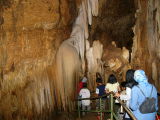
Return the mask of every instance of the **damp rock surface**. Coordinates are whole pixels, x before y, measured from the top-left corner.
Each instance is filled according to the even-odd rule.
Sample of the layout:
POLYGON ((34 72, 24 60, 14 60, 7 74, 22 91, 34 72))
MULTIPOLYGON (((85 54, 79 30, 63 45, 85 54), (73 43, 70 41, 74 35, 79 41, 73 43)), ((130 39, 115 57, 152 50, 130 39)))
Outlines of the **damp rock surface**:
POLYGON ((69 111, 74 110, 76 105, 74 101, 77 97, 77 93, 76 89, 80 78, 86 73, 88 77, 89 88, 94 91, 96 86, 95 79, 95 73, 100 72, 106 83, 107 81, 108 74, 115 73, 121 82, 125 79, 125 71, 129 68, 140 69, 144 69, 151 83, 155 84, 159 92, 160 76, 159 68, 160 68, 160 16, 160 4, 159 0, 148 0, 148 2, 141 0, 111 0, 113 1, 105 0, 22 0, 0 0, 0 119, 8 120, 31 119, 50 119, 55 111, 69 111))

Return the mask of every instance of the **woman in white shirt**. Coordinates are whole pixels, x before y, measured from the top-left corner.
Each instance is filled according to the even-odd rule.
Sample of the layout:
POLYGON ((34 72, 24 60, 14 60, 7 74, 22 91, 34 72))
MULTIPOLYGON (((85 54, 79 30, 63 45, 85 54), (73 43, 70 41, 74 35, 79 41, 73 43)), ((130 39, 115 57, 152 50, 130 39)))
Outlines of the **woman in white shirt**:
MULTIPOLYGON (((131 98, 131 90, 133 86, 138 84, 134 79, 134 74, 135 70, 131 69, 129 69, 126 73, 126 95, 123 95, 118 93, 117 92, 115 96, 120 97, 121 100, 125 100, 126 102, 126 106, 129 107, 129 103, 131 98)), ((124 120, 131 120, 131 119, 127 113, 125 113, 124 118, 124 120)))
MULTIPOLYGON (((119 83, 117 81, 116 77, 112 74, 111 74, 108 79, 108 81, 105 87, 105 90, 107 94, 111 92, 118 93, 116 92, 120 91, 119 83)), ((114 104, 114 111, 117 115, 118 111, 118 110, 120 106, 118 104, 114 104)), ((109 108, 107 109, 110 109, 111 105, 110 107, 111 100, 110 102, 110 98, 108 95, 107 100, 107 105, 109 108)), ((114 103, 119 103, 116 101, 114 101, 114 103)))
POLYGON ((108 81, 105 87, 106 93, 113 92, 115 93, 119 91, 120 90, 119 85, 119 83, 118 83, 116 78, 112 73, 109 77, 108 81))
MULTIPOLYGON (((85 98, 90 98, 91 94, 90 96, 90 92, 88 88, 87 87, 87 83, 83 83, 83 88, 80 90, 79 95, 79 97, 80 95, 82 99, 85 98)), ((90 108, 90 100, 89 99, 87 100, 82 100, 82 110, 90 110, 91 106, 90 108)), ((85 114, 85 112, 82 112, 83 117, 85 114)))

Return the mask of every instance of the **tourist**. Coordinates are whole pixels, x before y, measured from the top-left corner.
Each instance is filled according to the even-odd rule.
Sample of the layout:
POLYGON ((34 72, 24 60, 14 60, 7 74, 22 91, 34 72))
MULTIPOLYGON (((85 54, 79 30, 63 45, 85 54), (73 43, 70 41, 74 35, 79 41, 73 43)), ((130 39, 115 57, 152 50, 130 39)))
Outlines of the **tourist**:
POLYGON ((87 78, 85 76, 81 79, 80 80, 80 81, 78 85, 78 94, 80 91, 83 87, 83 83, 87 83, 87 78))
MULTIPOLYGON (((83 87, 80 91, 79 94, 79 97, 80 95, 82 99, 85 98, 90 98, 90 92, 88 88, 87 87, 87 83, 83 83, 83 87)), ((87 100, 82 100, 82 104, 81 102, 82 106, 82 110, 90 110, 90 100, 89 99, 87 100)), ((82 115, 85 115, 85 112, 82 112, 82 115)))
MULTIPOLYGON (((101 97, 105 95, 105 85, 103 83, 101 78, 97 78, 96 81, 97 85, 96 90, 96 95, 99 97, 101 97)), ((96 99, 96 110, 99 110, 100 108, 100 107, 103 109, 101 110, 105 110, 105 107, 106 97, 103 97, 101 100, 101 106, 100 105, 100 99, 96 99)), ((100 116, 99 117, 99 112, 98 115, 98 120, 100 116)))
POLYGON ((108 81, 105 87, 106 94, 107 93, 114 92, 115 93, 119 91, 120 91, 119 83, 117 81, 116 77, 112 74, 111 74, 108 79, 108 81))
MULTIPOLYGON (((126 86, 125 84, 126 88, 126 94, 122 94, 116 93, 115 97, 116 95, 116 97, 120 97, 120 99, 126 101, 126 105, 129 109, 129 104, 131 97, 131 91, 132 87, 138 84, 134 79, 134 74, 135 70, 131 69, 129 69, 126 73, 126 86)), ((124 116, 124 120, 131 120, 131 119, 127 113, 125 113, 124 116)))
MULTIPOLYGON (((105 87, 106 94, 109 94, 113 92, 114 93, 116 93, 120 91, 119 83, 118 82, 116 78, 113 74, 111 74, 108 79, 108 81, 105 87)), ((117 115, 118 111, 118 110, 120 106, 117 100, 112 101, 115 103, 113 103, 114 105, 114 111, 117 115)), ((107 100, 107 105, 109 110, 111 106, 110 107, 111 103, 111 100, 109 99, 111 99, 108 95, 107 100)))
MULTIPOLYGON (((138 81, 138 85, 134 86, 131 91, 131 94, 130 107, 133 111, 133 113, 137 119, 138 120, 155 120, 156 112, 157 109, 158 111, 158 106, 157 91, 155 87, 153 86, 155 85, 153 85, 148 82, 148 78, 146 76, 144 71, 142 70, 136 70, 134 74, 134 78, 137 83, 138 81), (142 103, 144 103, 144 100, 148 100, 146 99, 147 97, 151 98, 152 96, 155 101, 153 108, 156 110, 154 112, 146 113, 142 113, 142 110, 140 106, 142 106, 142 103)), ((151 108, 152 107, 149 107, 149 111, 151 108)))
MULTIPOLYGON (((83 84, 86 83, 87 83, 87 78, 85 76, 81 79, 80 80, 80 81, 78 85, 78 91, 77 89, 78 93, 79 95, 80 90, 83 88, 83 84)), ((78 101, 78 105, 80 108, 81 104, 81 101, 78 101)), ((78 100, 79 99, 81 99, 81 96, 78 95, 78 100)))

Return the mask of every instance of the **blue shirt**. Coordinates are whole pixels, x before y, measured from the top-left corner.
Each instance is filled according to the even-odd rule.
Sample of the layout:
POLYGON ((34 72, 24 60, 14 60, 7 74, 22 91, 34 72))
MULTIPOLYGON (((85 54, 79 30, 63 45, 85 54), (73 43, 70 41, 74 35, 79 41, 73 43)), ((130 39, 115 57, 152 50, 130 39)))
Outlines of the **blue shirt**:
POLYGON ((100 85, 98 86, 97 86, 96 90, 96 94, 98 94, 98 96, 102 96, 105 95, 105 85, 100 85))
POLYGON ((156 110, 158 110, 158 105, 157 92, 156 88, 154 86, 148 83, 147 85, 145 84, 140 84, 138 85, 144 93, 145 95, 145 96, 144 96, 138 87, 136 86, 133 87, 131 91, 130 107, 133 111, 133 113, 137 119, 138 120, 155 120, 156 112, 152 113, 143 114, 139 111, 139 107, 145 99, 145 97, 146 95, 146 97, 149 97, 151 93, 152 86, 153 86, 152 96, 150 97, 154 97, 156 100, 156 110))

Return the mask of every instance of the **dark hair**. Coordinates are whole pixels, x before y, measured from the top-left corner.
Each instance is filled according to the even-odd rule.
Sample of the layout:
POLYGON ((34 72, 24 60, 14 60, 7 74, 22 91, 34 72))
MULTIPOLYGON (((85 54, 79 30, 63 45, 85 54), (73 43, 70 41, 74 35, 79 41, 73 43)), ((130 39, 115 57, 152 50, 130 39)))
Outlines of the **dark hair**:
POLYGON ((83 83, 83 88, 87 88, 87 83, 83 83))
POLYGON ((117 81, 116 77, 112 74, 111 74, 108 79, 108 83, 109 83, 113 84, 117 82, 117 81))
POLYGON ((97 78, 96 81, 98 83, 102 83, 102 79, 101 78, 97 78))
POLYGON ((126 73, 126 83, 127 81, 126 87, 132 88, 134 85, 138 85, 138 84, 134 79, 134 74, 135 70, 131 69, 129 69, 126 73))
POLYGON ((121 87, 126 87, 126 82, 121 82, 121 87))

